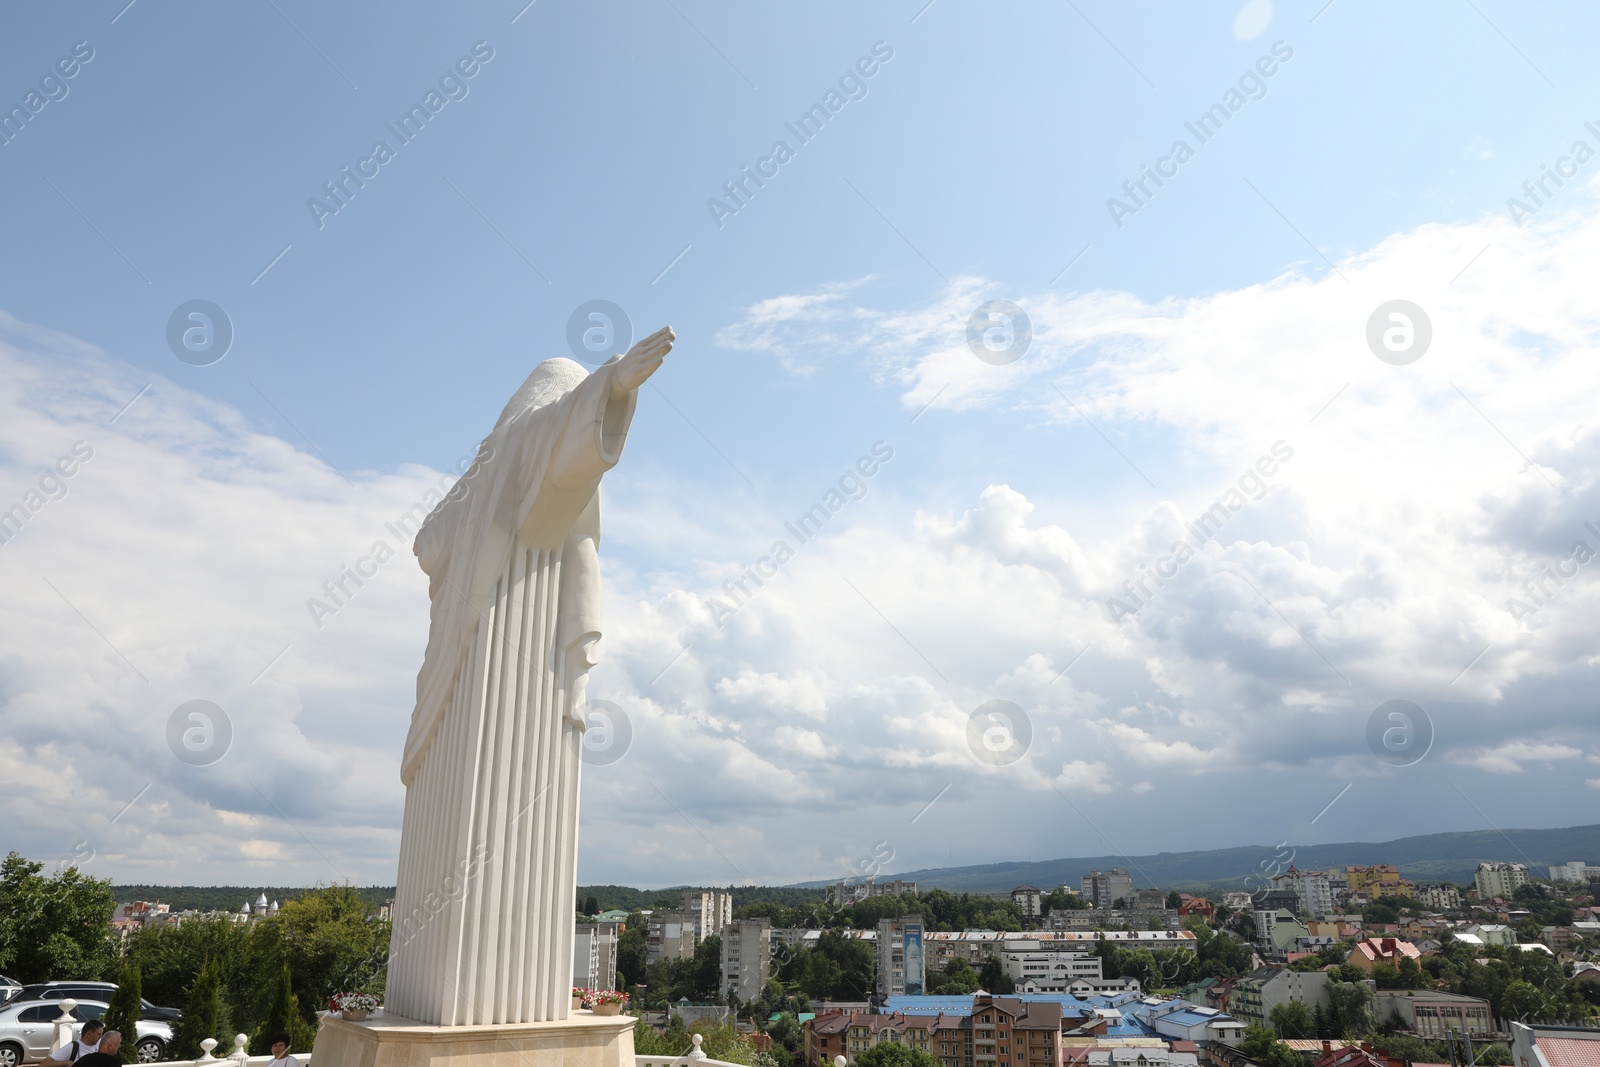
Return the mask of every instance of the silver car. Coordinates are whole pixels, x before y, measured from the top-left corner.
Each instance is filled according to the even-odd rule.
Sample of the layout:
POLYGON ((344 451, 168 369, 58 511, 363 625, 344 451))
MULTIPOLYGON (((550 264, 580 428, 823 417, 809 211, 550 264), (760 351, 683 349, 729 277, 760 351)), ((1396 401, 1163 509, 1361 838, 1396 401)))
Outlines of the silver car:
MULTIPOLYGON (((61 1002, 31 1000, 7 1003, 0 1007, 0 1067, 15 1067, 47 1058, 52 1048, 55 1031, 55 1021, 61 1014, 61 1002)), ((141 1020, 137 1023, 136 1056, 139 1063, 156 1062, 164 1057, 173 1037, 172 1027, 166 1022, 141 1020)), ((103 1018, 109 1006, 106 1002, 78 1001, 72 1015, 77 1022, 73 1027, 73 1038, 80 1036, 82 1022, 103 1018)))

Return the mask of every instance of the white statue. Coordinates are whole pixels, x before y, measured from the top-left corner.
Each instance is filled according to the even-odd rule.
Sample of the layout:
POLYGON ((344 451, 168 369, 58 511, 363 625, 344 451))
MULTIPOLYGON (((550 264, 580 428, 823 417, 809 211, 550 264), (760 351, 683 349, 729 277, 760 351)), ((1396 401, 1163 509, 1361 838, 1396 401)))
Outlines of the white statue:
POLYGON ((385 1012, 435 1025, 499 1024, 566 1020, 569 1009, 573 951, 583 692, 600 643, 599 482, 620 457, 641 384, 657 369, 675 341, 669 326, 590 373, 567 358, 541 362, 508 404, 462 482, 431 513, 415 538, 414 551, 430 579, 431 623, 401 775, 406 793, 385 1012))

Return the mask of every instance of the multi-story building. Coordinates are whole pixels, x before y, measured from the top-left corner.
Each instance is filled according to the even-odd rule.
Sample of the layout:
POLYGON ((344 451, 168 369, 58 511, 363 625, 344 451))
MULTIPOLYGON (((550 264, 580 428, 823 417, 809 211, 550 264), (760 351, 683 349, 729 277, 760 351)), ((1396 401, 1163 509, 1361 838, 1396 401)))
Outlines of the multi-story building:
POLYGON ((1571 861, 1565 864, 1557 866, 1553 865, 1549 867, 1549 877, 1552 882, 1588 883, 1600 879, 1600 866, 1589 865, 1580 861, 1571 861))
POLYGON ((1333 911, 1333 899, 1330 879, 1326 872, 1318 870, 1301 871, 1292 866, 1286 872, 1273 876, 1270 881, 1272 889, 1293 891, 1297 896, 1297 914, 1304 918, 1319 918, 1333 911))
POLYGON ((1021 908, 1024 918, 1028 920, 1036 920, 1041 916, 1043 893, 1039 888, 1031 885, 1021 885, 1012 890, 1010 895, 1012 902, 1021 908))
POLYGON ((586 988, 609 990, 616 988, 619 923, 576 923, 573 966, 573 985, 586 988))
POLYGON ((880 998, 904 995, 921 995, 924 989, 925 971, 922 920, 920 916, 904 916, 898 919, 883 919, 879 921, 876 934, 877 966, 876 990, 880 998))
POLYGON ((1416 890, 1416 899, 1425 906, 1438 911, 1452 911, 1461 909, 1461 899, 1459 889, 1454 885, 1447 882, 1437 884, 1419 884, 1416 890))
POLYGON ((697 942, 696 925, 700 918, 699 913, 679 910, 655 910, 648 916, 647 931, 647 963, 653 963, 661 959, 692 959, 697 942))
POLYGON ((1479 899, 1486 900, 1493 898, 1511 898, 1516 889, 1528 883, 1528 869, 1525 864, 1506 862, 1484 862, 1477 865, 1474 880, 1479 899))
POLYGON ((681 910, 694 915, 695 936, 697 942, 717 933, 727 924, 733 921, 732 892, 712 890, 692 890, 683 892, 681 910))
POLYGON ((1161 909, 1165 907, 1166 894, 1157 887, 1135 889, 1132 900, 1127 903, 1136 908, 1143 909, 1161 909))
POLYGON ((1386 864, 1365 866, 1346 866, 1345 871, 1349 894, 1362 896, 1369 901, 1388 896, 1413 896, 1416 884, 1401 877, 1394 865, 1386 864))
POLYGON ((1486 1038, 1494 1035, 1494 1023, 1488 1002, 1474 997, 1430 990, 1380 990, 1375 991, 1372 1006, 1374 1017, 1382 1024, 1398 1016, 1407 1030, 1427 1039, 1443 1038, 1448 1032, 1486 1038))
POLYGON ((828 898, 830 903, 840 906, 845 906, 879 896, 897 896, 916 895, 918 891, 916 882, 896 880, 892 881, 842 881, 828 886, 828 898))
MULTIPOLYGON (((841 1055, 852 1064, 862 1053, 879 1044, 890 1043, 932 1052, 934 1026, 942 1017, 893 1013, 877 1014, 847 1012, 835 1010, 822 1013, 805 1024, 802 1053, 807 1067, 833 1067, 835 1057, 841 1055)), ((953 1067, 972 1067, 969 1062, 953 1067)))
POLYGON ((1087 930, 1132 927, 1140 929, 1179 929, 1182 918, 1176 909, 1093 908, 1089 909, 1052 909, 1041 924, 1048 930, 1087 930))
POLYGON ((743 1002, 753 1001, 760 995, 770 972, 771 952, 771 927, 769 919, 761 918, 727 923, 722 928, 720 937, 721 967, 721 990, 725 999, 735 995, 743 1002))
POLYGON ((1002 951, 999 955, 1004 973, 1014 982, 1017 992, 1068 992, 1075 981, 1081 979, 1102 979, 1102 962, 1099 956, 1086 953, 1027 951, 1002 951))
POLYGON ((1307 927, 1287 908, 1274 910, 1259 910, 1252 913, 1256 924, 1256 947, 1261 954, 1274 960, 1284 960, 1289 952, 1297 949, 1301 941, 1311 936, 1307 927))
POLYGON ((1081 895, 1097 908, 1112 908, 1118 900, 1123 900, 1125 905, 1133 901, 1133 881, 1124 868, 1114 867, 1107 871, 1094 871, 1080 877, 1081 895))
POLYGON ((1282 966, 1264 966, 1237 980, 1227 1004, 1228 1013, 1241 1022, 1271 1028, 1271 1013, 1277 1005, 1293 1002, 1305 1003, 1309 1009, 1329 1006, 1327 987, 1329 975, 1326 971, 1294 971, 1282 966))

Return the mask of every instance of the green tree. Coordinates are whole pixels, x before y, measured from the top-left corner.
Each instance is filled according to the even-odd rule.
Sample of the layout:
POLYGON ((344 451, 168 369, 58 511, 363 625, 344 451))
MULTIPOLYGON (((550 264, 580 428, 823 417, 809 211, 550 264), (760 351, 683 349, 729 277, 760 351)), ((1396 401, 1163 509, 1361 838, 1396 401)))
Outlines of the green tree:
POLYGON ((980 987, 986 991, 996 995, 1009 994, 1015 992, 1015 984, 1012 978, 1005 973, 1002 963, 998 958, 991 956, 985 959, 978 972, 978 980, 980 987))
POLYGON ((1508 1067, 1514 1062, 1510 1048, 1503 1043, 1490 1043, 1474 1050, 1474 1058, 1479 1067, 1508 1067))
POLYGON ((1289 1001, 1275 1005, 1270 1014, 1270 1020, 1272 1027, 1280 1037, 1288 1039, 1301 1039, 1314 1037, 1317 1028, 1313 1015, 1304 1002, 1298 1001, 1289 1001))
POLYGON ((981 982, 978 972, 974 970, 966 960, 958 958, 951 961, 939 976, 936 986, 930 977, 930 992, 939 995, 963 995, 972 993, 980 987, 981 982))
POLYGON ((140 1011, 142 986, 140 972, 136 965, 124 963, 118 975, 116 991, 112 994, 105 1016, 106 1029, 118 1031, 124 1039, 118 1055, 123 1063, 136 1062, 137 1026, 140 1011))
MULTIPOLYGON (((187 920, 177 925, 152 926, 130 934, 123 945, 124 959, 140 968, 144 999, 165 1007, 182 1007, 205 960, 215 960, 222 989, 253 1002, 254 980, 251 963, 253 927, 225 918, 187 920)), ((242 1022, 252 1017, 244 1003, 230 1002, 228 1006, 233 1017, 242 1022)))
POLYGON ((1165 903, 1166 908, 1175 910, 1182 904, 1181 895, 1175 890, 1171 890, 1167 895, 1165 903))
POLYGON ((0 865, 0 971, 24 984, 60 979, 96 977, 106 973, 113 957, 109 922, 115 902, 107 880, 92 879, 70 866, 45 878, 42 863, 28 861, 12 851, 0 865))
POLYGON ((927 1051, 892 1042, 883 1042, 873 1046, 854 1058, 857 1067, 940 1067, 940 1061, 927 1051))
POLYGON ((1284 1045, 1280 1043, 1271 1031, 1263 1027, 1252 1024, 1246 1028, 1240 1047, 1254 1064, 1264 1067, 1302 1067, 1299 1056, 1284 1045))
POLYGON ((283 903, 278 914, 252 925, 250 957, 252 961, 248 1020, 262 1019, 280 969, 288 964, 304 1021, 312 1023, 315 1009, 326 1006, 334 993, 352 991, 383 994, 389 951, 389 923, 368 919, 368 907, 358 891, 349 885, 318 888, 283 903))
POLYGON ((277 980, 273 983, 272 994, 265 1017, 252 1033, 248 1050, 254 1055, 270 1054, 273 1035, 288 1032, 291 1052, 309 1053, 315 1040, 316 1028, 307 1021, 293 990, 291 970, 286 963, 280 969, 277 980))
POLYGON ((620 987, 626 990, 644 981, 647 968, 648 954, 647 928, 643 916, 638 913, 631 913, 617 944, 617 969, 620 987))
POLYGON ((194 982, 183 1016, 179 1021, 169 1055, 177 1059, 198 1059, 202 1054, 201 1041, 209 1037, 222 1042, 228 1029, 226 1015, 223 1007, 217 966, 208 959, 203 964, 194 982))
POLYGON ((1495 1014, 1503 1019, 1514 1019, 1522 1022, 1539 1021, 1545 1017, 1547 1009, 1546 999, 1538 988, 1526 981, 1518 979, 1508 983, 1500 997, 1500 1004, 1495 1014))
POLYGON ((1347 1038, 1368 1033, 1373 1029, 1372 1005, 1372 992, 1361 982, 1330 981, 1325 985, 1330 1006, 1331 1025, 1338 1037, 1347 1038))

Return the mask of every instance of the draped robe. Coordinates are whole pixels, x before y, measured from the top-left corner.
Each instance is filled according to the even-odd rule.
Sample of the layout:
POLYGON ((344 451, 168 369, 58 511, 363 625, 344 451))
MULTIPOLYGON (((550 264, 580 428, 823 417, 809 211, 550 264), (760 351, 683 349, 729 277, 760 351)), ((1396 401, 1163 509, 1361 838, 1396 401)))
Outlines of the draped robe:
POLYGON ((550 402, 513 411, 519 392, 458 486, 427 516, 413 548, 430 581, 430 633, 400 775, 407 786, 386 994, 386 1013, 439 1025, 496 1024, 567 1019, 573 955, 579 784, 583 724, 577 714, 600 634, 599 479, 618 461, 635 406, 636 391, 612 398, 613 361, 586 376, 571 360, 552 360, 540 365, 524 391, 548 369, 564 394, 550 402))

